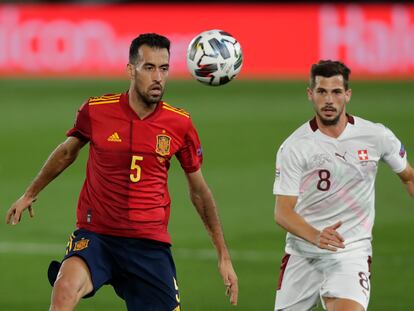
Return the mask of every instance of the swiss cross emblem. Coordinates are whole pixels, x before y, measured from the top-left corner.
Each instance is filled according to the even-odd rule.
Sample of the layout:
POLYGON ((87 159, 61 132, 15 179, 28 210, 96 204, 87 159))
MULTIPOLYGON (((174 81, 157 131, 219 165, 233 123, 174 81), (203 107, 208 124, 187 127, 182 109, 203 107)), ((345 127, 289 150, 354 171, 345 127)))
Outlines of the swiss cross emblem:
POLYGON ((362 161, 364 160, 368 160, 368 151, 366 150, 358 150, 358 159, 362 161))

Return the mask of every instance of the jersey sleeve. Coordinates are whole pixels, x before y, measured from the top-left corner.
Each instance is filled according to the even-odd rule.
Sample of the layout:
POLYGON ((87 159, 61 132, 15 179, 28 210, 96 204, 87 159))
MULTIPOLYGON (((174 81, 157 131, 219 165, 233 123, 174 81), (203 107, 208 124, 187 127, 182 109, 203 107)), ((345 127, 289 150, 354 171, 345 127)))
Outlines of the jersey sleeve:
POLYGON ((279 149, 277 153, 276 160, 276 171, 274 184, 273 189, 273 193, 276 195, 280 195, 299 196, 300 188, 300 184, 302 176, 303 170, 300 163, 299 156, 290 148, 283 145, 279 149))
POLYGON ((400 140, 396 137, 392 131, 385 127, 384 128, 384 132, 382 137, 382 141, 381 145, 382 149, 381 157, 383 161, 387 163, 395 173, 400 173, 406 168, 407 164, 407 155, 404 147, 400 140))
POLYGON ((180 163, 183 169, 187 173, 191 173, 197 171, 201 167, 203 159, 201 144, 199 139, 198 134, 190 119, 190 124, 189 129, 185 135, 183 145, 180 149, 176 154, 176 156, 180 163))
POLYGON ((69 137, 76 137, 86 142, 90 141, 91 137, 91 128, 89 114, 89 101, 87 101, 80 107, 77 113, 75 123, 73 127, 69 130, 67 131, 66 136, 69 137))

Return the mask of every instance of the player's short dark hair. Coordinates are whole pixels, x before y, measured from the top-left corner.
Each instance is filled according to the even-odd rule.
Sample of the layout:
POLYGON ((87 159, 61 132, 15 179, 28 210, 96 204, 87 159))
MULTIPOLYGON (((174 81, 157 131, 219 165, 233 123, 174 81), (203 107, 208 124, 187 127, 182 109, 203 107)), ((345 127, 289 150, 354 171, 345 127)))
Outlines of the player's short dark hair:
POLYGON ((350 76, 351 71, 345 64, 339 61, 325 60, 321 60, 317 63, 312 65, 311 69, 310 80, 310 87, 313 89, 315 86, 315 77, 317 76, 330 77, 338 75, 342 75, 344 83, 345 90, 349 89, 348 88, 349 74, 350 76))
POLYGON ((138 56, 138 50, 142 45, 146 45, 153 48, 166 48, 170 55, 170 40, 164 36, 154 33, 146 33, 140 35, 132 40, 129 51, 129 63, 133 64, 136 63, 138 56))

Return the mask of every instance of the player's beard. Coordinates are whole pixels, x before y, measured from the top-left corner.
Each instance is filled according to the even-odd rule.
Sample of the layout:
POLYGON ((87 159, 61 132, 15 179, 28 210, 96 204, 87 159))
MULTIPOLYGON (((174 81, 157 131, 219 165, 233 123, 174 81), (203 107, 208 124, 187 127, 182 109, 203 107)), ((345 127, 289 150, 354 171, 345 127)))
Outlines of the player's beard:
POLYGON ((160 85, 158 85, 158 86, 160 90, 160 94, 158 95, 151 95, 150 92, 151 91, 153 86, 150 87, 147 92, 137 90, 137 94, 141 99, 146 106, 149 107, 150 107, 156 104, 161 101, 162 98, 164 93, 164 88, 160 85))
POLYGON ((318 113, 319 117, 320 120, 323 125, 328 126, 333 126, 337 124, 339 121, 340 117, 339 113, 334 119, 326 119, 323 117, 318 113))
MULTIPOLYGON (((328 119, 324 117, 323 116, 318 110, 317 113, 322 124, 326 126, 332 126, 337 125, 343 112, 343 108, 344 109, 343 107, 336 116, 332 119, 328 119)), ((336 107, 335 110, 337 111, 336 107)))

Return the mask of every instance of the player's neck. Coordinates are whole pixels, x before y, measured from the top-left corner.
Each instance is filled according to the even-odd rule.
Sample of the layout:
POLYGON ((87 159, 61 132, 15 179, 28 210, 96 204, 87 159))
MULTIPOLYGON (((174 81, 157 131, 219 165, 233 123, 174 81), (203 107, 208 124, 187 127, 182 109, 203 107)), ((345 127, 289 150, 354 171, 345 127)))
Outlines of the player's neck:
POLYGON ((148 105, 142 101, 142 100, 133 90, 129 90, 129 105, 131 108, 137 115, 141 120, 146 118, 147 117, 156 109, 157 105, 157 104, 148 105))
POLYGON ((318 116, 316 116, 316 119, 319 130, 324 134, 330 137, 334 138, 338 138, 342 133, 345 129, 348 121, 347 122, 347 118, 346 113, 342 114, 337 124, 333 125, 324 125, 318 116))

